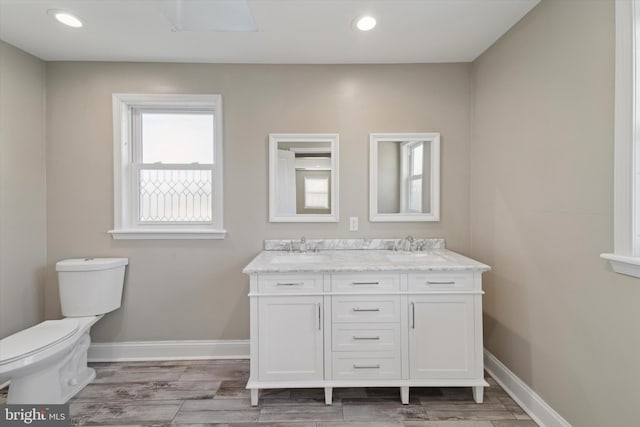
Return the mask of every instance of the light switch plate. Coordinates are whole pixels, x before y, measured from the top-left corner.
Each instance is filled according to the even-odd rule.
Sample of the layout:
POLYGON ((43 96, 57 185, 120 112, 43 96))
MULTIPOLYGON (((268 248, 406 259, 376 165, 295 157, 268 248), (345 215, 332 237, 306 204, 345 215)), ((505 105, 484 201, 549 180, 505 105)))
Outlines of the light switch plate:
POLYGON ((349 227, 349 231, 358 231, 358 217, 350 217, 349 227))

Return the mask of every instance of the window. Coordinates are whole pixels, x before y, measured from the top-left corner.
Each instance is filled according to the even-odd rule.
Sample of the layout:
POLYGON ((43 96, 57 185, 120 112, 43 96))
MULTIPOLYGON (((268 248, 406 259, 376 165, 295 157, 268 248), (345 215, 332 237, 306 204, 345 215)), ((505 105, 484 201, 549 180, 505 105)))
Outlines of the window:
POLYGON ((614 191, 614 252, 600 255, 610 262, 615 272, 640 277, 640 108, 640 0, 617 0, 615 4, 616 8, 615 108, 614 191))
POLYGON ((418 213, 422 213, 423 175, 424 145, 422 141, 414 141, 401 144, 401 169, 402 177, 401 188, 402 196, 401 198, 402 212, 418 213))
POLYGON ((221 97, 217 95, 153 95, 113 94, 114 122, 114 229, 110 231, 114 239, 219 239, 225 236, 222 219, 222 114, 221 97))
POLYGON ((329 209, 329 178, 318 178, 304 177, 304 185, 305 203, 304 205, 305 209, 329 209))

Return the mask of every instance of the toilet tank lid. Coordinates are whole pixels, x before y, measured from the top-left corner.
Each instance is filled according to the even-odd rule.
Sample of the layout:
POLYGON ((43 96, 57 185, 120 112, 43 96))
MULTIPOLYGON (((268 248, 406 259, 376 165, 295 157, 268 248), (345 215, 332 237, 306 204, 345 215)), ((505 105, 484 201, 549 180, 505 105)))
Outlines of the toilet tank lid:
POLYGON ((56 271, 92 271, 109 269, 127 265, 128 263, 128 258, 80 258, 76 259, 69 259, 60 261, 56 263, 56 271))

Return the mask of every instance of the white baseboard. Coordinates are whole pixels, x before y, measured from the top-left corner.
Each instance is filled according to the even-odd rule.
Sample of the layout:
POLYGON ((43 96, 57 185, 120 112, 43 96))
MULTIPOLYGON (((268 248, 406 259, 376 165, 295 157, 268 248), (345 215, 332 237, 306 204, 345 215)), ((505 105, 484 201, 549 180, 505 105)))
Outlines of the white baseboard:
POLYGON ((484 353, 484 359, 485 369, 495 380, 525 411, 540 427, 571 427, 571 424, 567 421, 549 405, 532 389, 511 371, 499 360, 485 348, 484 353))
POLYGON ((154 341, 132 342, 92 343, 88 352, 88 361, 93 362, 149 361, 168 360, 220 359, 248 359, 250 354, 249 345, 249 340, 186 340, 182 341, 154 341))

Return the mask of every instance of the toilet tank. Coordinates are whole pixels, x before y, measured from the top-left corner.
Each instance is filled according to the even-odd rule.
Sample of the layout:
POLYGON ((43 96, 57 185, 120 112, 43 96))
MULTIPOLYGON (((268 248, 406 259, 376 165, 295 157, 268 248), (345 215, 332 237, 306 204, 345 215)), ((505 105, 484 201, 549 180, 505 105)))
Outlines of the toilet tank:
POLYGON ((125 267, 128 263, 128 258, 81 258, 63 260, 56 263, 56 269, 58 275, 60 298, 62 313, 65 317, 79 317, 99 315, 118 309, 121 305, 124 281, 125 267))

